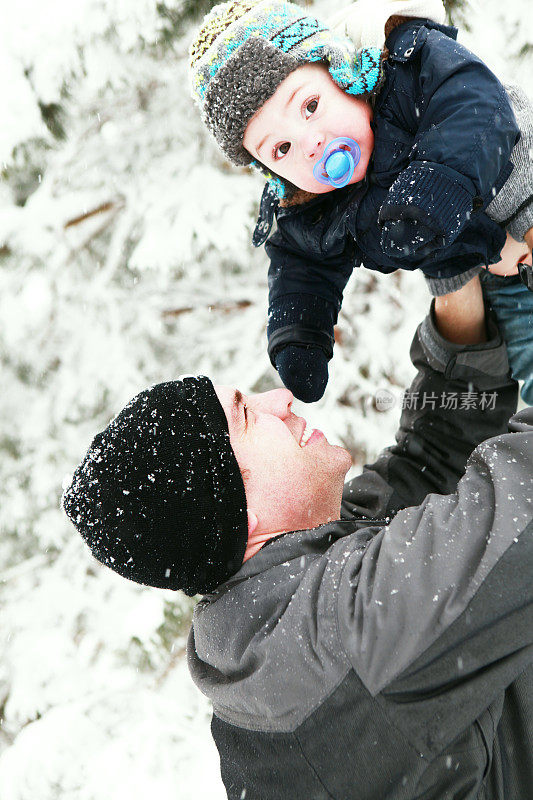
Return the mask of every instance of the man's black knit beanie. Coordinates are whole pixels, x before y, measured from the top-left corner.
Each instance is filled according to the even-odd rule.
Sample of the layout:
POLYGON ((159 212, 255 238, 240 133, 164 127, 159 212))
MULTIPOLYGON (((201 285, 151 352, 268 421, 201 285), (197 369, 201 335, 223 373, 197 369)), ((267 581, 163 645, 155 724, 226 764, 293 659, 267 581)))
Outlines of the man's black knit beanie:
POLYGON ((226 417, 209 378, 200 376, 159 384, 137 395, 93 441, 83 461, 76 470, 71 484, 63 496, 63 507, 97 559, 122 576, 142 584, 174 590, 181 589, 189 596, 211 592, 241 567, 247 543, 247 520, 245 492, 242 478, 230 441, 226 417))

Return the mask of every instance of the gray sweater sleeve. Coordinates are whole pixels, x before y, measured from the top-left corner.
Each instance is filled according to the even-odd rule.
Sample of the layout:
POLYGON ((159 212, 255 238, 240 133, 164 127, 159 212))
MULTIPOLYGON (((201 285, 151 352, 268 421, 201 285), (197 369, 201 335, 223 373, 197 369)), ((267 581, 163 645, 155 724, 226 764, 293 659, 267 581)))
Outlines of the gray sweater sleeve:
POLYGON ((488 206, 486 213, 494 220, 502 224, 514 239, 522 241, 526 232, 533 226, 533 108, 531 102, 523 89, 518 86, 506 84, 505 87, 512 105, 521 133, 521 138, 512 151, 511 158, 514 168, 513 172, 500 191, 488 206))
MULTIPOLYGON (((533 226, 533 106, 527 94, 520 86, 505 84, 521 133, 521 138, 514 148, 510 159, 514 167, 513 172, 497 195, 488 206, 486 212, 491 219, 503 225, 514 239, 522 241, 526 232, 533 226)), ((431 293, 435 296, 441 296, 458 290, 480 271, 481 267, 474 268, 451 278, 426 278, 426 282, 431 293)))

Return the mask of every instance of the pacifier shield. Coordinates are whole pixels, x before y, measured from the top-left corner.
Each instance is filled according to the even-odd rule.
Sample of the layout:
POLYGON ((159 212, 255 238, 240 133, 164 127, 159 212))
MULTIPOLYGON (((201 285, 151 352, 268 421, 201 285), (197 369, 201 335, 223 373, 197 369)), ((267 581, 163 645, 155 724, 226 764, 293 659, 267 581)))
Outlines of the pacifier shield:
POLYGON ((342 188, 350 182, 361 155, 360 147, 356 141, 347 137, 338 137, 330 142, 313 170, 313 175, 318 182, 338 188, 342 188))

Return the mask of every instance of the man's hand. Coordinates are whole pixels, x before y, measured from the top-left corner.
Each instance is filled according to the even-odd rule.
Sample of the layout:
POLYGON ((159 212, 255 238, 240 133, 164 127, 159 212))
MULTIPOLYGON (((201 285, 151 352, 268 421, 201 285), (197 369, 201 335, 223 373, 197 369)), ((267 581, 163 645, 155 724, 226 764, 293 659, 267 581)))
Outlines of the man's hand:
POLYGON ((533 262, 532 258, 533 240, 533 228, 530 228, 525 235, 525 240, 528 250, 525 255, 520 258, 518 266, 520 277, 525 286, 531 291, 533 291, 533 268, 532 270, 533 262))
POLYGON ((459 290, 452 293, 435 298, 435 304, 434 308, 436 325, 439 332, 445 339, 456 344, 478 344, 486 341, 485 312, 482 292, 479 277, 476 276, 459 290))
POLYGON ((501 258, 500 262, 490 265, 487 269, 492 274, 503 276, 510 276, 518 274, 518 262, 521 261, 531 265, 531 252, 533 248, 533 228, 530 228, 525 235, 525 243, 516 240, 508 233, 506 242, 501 254, 501 258))

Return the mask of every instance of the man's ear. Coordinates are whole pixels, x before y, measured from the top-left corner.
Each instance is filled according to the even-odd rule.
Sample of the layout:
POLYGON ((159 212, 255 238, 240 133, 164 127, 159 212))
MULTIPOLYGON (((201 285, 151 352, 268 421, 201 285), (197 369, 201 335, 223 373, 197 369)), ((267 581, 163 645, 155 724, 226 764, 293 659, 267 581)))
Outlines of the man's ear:
POLYGON ((248 522, 248 541, 256 529, 258 525, 258 519, 256 515, 252 512, 248 510, 247 512, 248 522))

